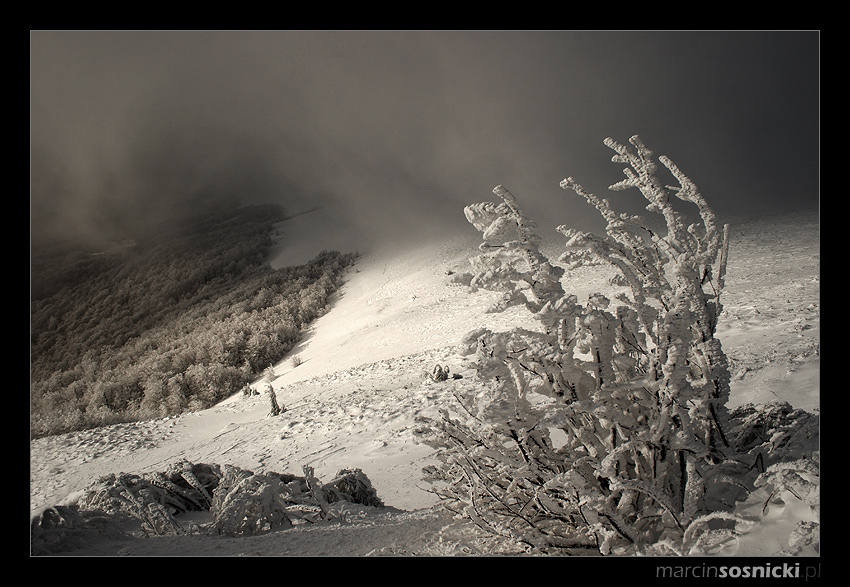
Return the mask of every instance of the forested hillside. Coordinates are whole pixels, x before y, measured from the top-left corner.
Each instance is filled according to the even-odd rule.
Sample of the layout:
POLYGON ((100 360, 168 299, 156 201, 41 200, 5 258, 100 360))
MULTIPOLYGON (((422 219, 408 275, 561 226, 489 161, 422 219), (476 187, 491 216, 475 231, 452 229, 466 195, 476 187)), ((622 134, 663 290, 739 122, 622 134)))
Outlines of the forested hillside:
POLYGON ((31 299, 31 436, 37 437, 119 422, 153 418, 209 407, 256 378, 264 369, 284 356, 300 339, 302 327, 324 312, 330 295, 339 287, 343 271, 357 255, 324 251, 308 264, 275 270, 264 261, 271 242, 272 224, 283 218, 281 209, 271 206, 255 206, 204 214, 152 232, 141 239, 98 253, 32 251, 31 299))

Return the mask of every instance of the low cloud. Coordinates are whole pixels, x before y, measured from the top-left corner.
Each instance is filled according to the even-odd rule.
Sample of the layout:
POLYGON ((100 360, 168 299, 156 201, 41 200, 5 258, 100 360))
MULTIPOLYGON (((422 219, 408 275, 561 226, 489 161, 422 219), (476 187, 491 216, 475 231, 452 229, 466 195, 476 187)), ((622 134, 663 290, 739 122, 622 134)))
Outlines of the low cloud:
POLYGON ((293 213, 319 205, 332 207, 343 224, 369 235, 427 234, 437 228, 464 230, 463 205, 493 199, 490 189, 501 183, 513 191, 545 230, 563 223, 591 223, 595 213, 557 185, 571 174, 597 194, 608 196, 607 186, 622 178, 602 142, 608 135, 622 142, 637 133, 658 153, 670 156, 699 186, 719 213, 734 214, 790 206, 818 206, 818 34, 814 33, 446 32, 415 31, 123 32, 42 32, 31 33, 31 202, 33 239, 45 234, 85 234, 111 237, 172 215, 175 210, 205 203, 274 201, 293 213))

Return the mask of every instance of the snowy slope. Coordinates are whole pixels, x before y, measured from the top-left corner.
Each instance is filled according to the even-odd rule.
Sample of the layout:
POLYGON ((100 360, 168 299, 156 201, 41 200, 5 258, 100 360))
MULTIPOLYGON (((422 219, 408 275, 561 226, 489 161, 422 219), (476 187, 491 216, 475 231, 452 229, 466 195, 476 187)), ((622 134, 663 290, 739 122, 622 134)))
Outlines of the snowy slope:
MULTIPOLYGON (((527 320, 522 310, 496 315, 483 313, 494 295, 447 285, 447 273, 464 268, 479 240, 470 226, 470 233, 454 239, 365 248, 343 238, 333 247, 364 252, 328 312, 311 326, 300 345, 276 367, 273 385, 287 412, 270 419, 266 396, 233 396, 210 410, 157 421, 122 425, 31 441, 31 514, 68 499, 101 475, 109 473, 159 471, 176 460, 236 465, 250 470, 299 473, 308 464, 324 482, 342 468, 362 468, 389 510, 352 506, 348 521, 278 532, 261 537, 237 539, 196 536, 132 540, 100 539, 70 554, 277 554, 332 555, 415 552, 429 554, 476 553, 473 541, 460 538, 465 531, 429 509, 436 501, 419 480, 421 469, 428 462, 431 450, 414 442, 412 432, 416 415, 433 413, 451 390, 451 384, 426 383, 424 375, 438 363, 467 378, 472 375, 455 349, 463 334, 484 324, 504 330, 527 320), (355 530, 359 540, 355 543, 345 537, 355 530), (291 357, 296 355, 304 362, 294 368, 291 357)), ((817 216, 794 216, 733 226, 724 315, 718 332, 733 366, 733 405, 782 399, 807 410, 819 407, 819 241, 817 216)), ((609 288, 607 271, 596 267, 569 275, 568 289, 580 295, 609 288)), ((273 263, 304 262, 327 245, 299 248, 281 246, 273 255, 273 263)), ((765 548, 763 536, 755 531, 733 554, 751 554, 765 548)), ((790 507, 776 515, 779 527, 808 514, 790 507)), ((300 216, 305 236, 320 214, 300 216)), ((292 218, 288 230, 298 231, 292 218)))

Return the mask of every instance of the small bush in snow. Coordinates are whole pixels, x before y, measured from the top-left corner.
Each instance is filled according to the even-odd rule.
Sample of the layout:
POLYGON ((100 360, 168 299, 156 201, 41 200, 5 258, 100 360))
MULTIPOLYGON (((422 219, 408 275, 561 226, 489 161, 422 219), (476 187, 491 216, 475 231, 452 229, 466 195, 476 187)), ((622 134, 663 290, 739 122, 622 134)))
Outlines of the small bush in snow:
POLYGON ((173 516, 189 511, 201 511, 209 509, 212 502, 212 494, 217 487, 221 476, 218 467, 204 464, 195 465, 186 461, 181 461, 170 466, 166 471, 140 475, 125 473, 107 475, 100 478, 85 490, 77 505, 81 510, 88 512, 100 512, 110 515, 122 514, 129 515, 139 520, 143 531, 157 535, 180 534, 183 529, 173 516))
POLYGON ((565 270, 542 253, 534 223, 526 217, 513 194, 500 186, 493 190, 502 202, 473 204, 464 210, 468 221, 484 235, 480 255, 472 260, 473 272, 455 277, 458 283, 504 293, 491 311, 498 312, 519 304, 530 310, 541 328, 497 333, 484 327, 466 336, 467 352, 474 356, 478 379, 487 385, 456 390, 459 407, 420 429, 422 440, 440 449, 442 464, 425 471, 446 505, 490 531, 538 549, 590 549, 604 553, 640 552, 657 541, 697 543, 704 529, 728 522, 713 516, 709 500, 734 451, 724 430, 730 379, 727 360, 715 335, 725 270, 728 231, 717 226, 715 216, 694 185, 667 157, 658 158, 679 184, 665 187, 655 176, 657 168, 648 149, 634 136, 631 148, 606 139, 616 162, 626 163, 625 179, 610 189, 637 188, 648 203, 646 209, 661 216, 665 228, 660 232, 639 216, 616 213, 605 199, 598 199, 569 177, 560 184, 585 198, 608 221, 604 237, 561 226, 557 229, 567 238, 566 250, 557 261, 568 271, 587 263, 610 263, 630 292, 612 300, 598 293, 582 301, 562 288, 565 270), (689 225, 673 205, 674 198, 696 206, 701 221, 689 225), (550 430, 560 431, 559 447, 553 441, 550 430))
POLYGON ((315 476, 312 468, 305 466, 303 476, 274 472, 256 473, 232 465, 198 464, 183 461, 172 464, 165 472, 142 474, 121 473, 104 476, 85 489, 75 504, 48 508, 31 521, 31 546, 34 554, 49 554, 75 548, 90 534, 120 534, 117 521, 128 516, 137 519, 145 535, 179 535, 201 531, 211 535, 248 536, 308 523, 313 523, 339 518, 336 502, 355 503, 375 507, 385 507, 369 479, 360 469, 341 469, 330 483, 324 484, 315 476), (200 527, 186 529, 180 522, 180 514, 190 511, 210 511, 213 516, 212 521, 200 527))
POLYGON ((275 391, 273 387, 272 383, 276 376, 273 367, 269 367, 264 371, 264 376, 266 380, 266 393, 269 399, 270 405, 270 409, 269 416, 277 416, 282 413, 286 409, 281 407, 278 403, 275 391))

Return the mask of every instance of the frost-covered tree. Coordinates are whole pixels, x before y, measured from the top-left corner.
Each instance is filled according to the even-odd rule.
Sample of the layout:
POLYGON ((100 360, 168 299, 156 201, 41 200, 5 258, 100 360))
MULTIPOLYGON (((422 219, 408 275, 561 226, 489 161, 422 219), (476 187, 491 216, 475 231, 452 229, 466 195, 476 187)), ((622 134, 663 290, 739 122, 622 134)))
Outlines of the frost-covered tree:
POLYGON ((270 409, 269 416, 277 416, 285 410, 278 403, 275 391, 272 383, 276 377, 273 366, 269 366, 264 372, 264 377, 266 381, 266 393, 269 399, 270 405, 270 409))
POLYGON ((554 263, 543 253, 536 228, 510 192, 499 185, 493 191, 502 200, 466 206, 465 217, 484 235, 480 255, 471 260, 473 271, 455 278, 460 284, 504 293, 491 312, 519 305, 529 309, 541 328, 496 332, 482 327, 464 339, 484 388, 468 385, 456 388, 460 409, 443 410, 441 419, 427 421, 419 431, 423 441, 438 448, 442 464, 426 469, 427 478, 448 506, 492 532, 542 550, 580 548, 609 552, 642 552, 657 541, 676 542, 724 524, 713 488, 730 480, 724 473, 732 448, 724 430, 730 377, 726 358, 715 334, 725 273, 728 229, 717 226, 715 216, 693 183, 666 156, 659 159, 679 185, 666 186, 657 178, 651 151, 635 135, 630 147, 608 139, 604 143, 615 152, 613 162, 626 163, 625 178, 610 189, 636 188, 648 202, 646 210, 661 215, 663 228, 658 230, 639 216, 614 212, 607 200, 595 197, 570 177, 560 184, 585 198, 607 221, 605 237, 561 226, 557 230, 567 238, 565 253, 554 263), (562 277, 585 263, 608 263, 629 290, 610 299, 599 293, 582 300, 564 290, 562 277), (695 205, 700 221, 690 225, 674 206, 676 200, 695 205))

